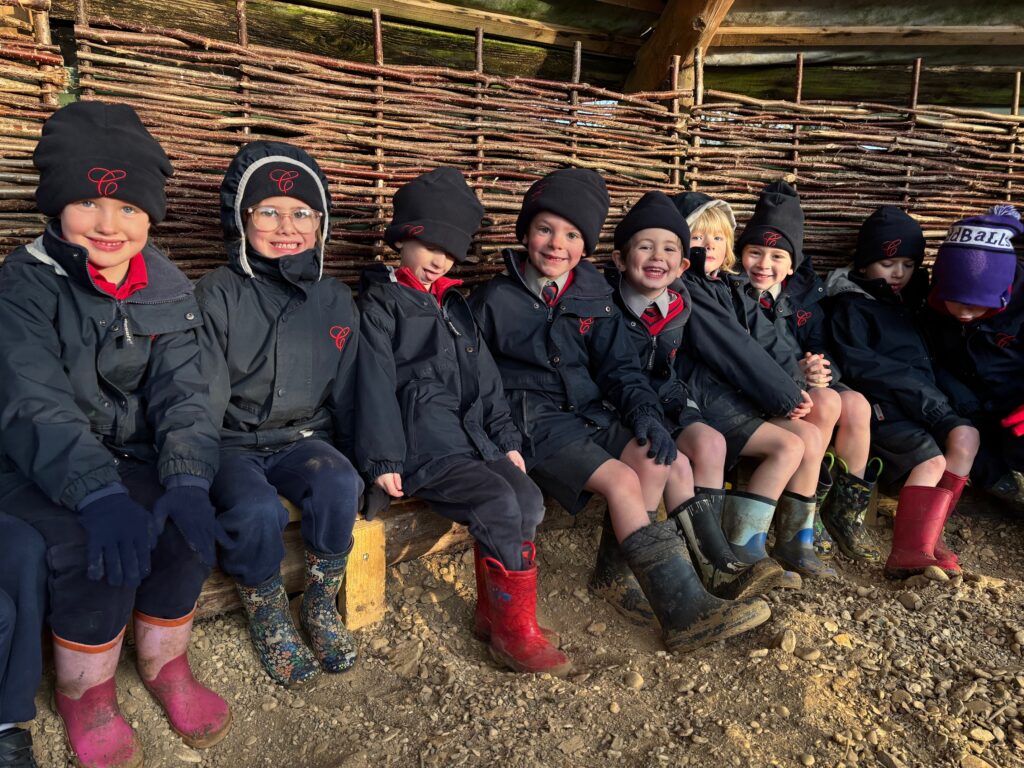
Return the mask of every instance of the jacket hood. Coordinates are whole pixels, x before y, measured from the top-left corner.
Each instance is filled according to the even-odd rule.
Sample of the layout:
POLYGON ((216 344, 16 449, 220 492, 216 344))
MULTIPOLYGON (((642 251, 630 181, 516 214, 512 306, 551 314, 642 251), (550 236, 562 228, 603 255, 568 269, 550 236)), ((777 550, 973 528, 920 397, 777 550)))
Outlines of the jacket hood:
POLYGON ((900 303, 912 307, 921 303, 925 300, 928 290, 928 269, 922 266, 915 270, 910 280, 898 296, 891 290, 883 279, 868 279, 855 273, 852 265, 834 270, 827 278, 825 286, 827 296, 831 297, 847 294, 860 294, 872 299, 900 303))
POLYGON ((329 238, 331 201, 328 189, 328 180, 312 157, 302 149, 283 142, 257 141, 246 145, 240 149, 231 162, 226 172, 220 188, 221 220, 230 261, 249 277, 255 277, 248 257, 242 212, 242 201, 251 178, 260 168, 272 163, 292 165, 311 176, 320 193, 322 208, 321 244, 315 247, 318 270, 317 280, 323 276, 324 256, 324 247, 329 238))
POLYGON ((830 297, 838 296, 844 294, 860 294, 872 299, 874 298, 871 294, 859 285, 853 282, 850 277, 850 273, 852 269, 852 265, 833 270, 826 279, 825 283, 826 295, 830 297))

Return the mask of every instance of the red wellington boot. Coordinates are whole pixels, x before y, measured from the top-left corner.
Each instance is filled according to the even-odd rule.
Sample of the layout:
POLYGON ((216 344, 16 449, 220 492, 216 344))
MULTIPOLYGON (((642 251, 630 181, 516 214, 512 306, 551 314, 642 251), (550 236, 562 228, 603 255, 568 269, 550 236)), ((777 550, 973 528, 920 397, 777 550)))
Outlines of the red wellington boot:
POLYGON ((531 558, 523 571, 509 571, 495 558, 484 558, 491 627, 490 652, 495 659, 509 668, 521 672, 548 672, 555 675, 563 675, 571 669, 571 661, 548 641, 536 622, 537 566, 531 558))
POLYGON ((231 716, 227 701, 195 680, 188 662, 187 651, 192 629, 194 611, 179 619, 162 619, 146 615, 136 611, 134 623, 138 670, 143 683, 165 711, 171 726, 188 746, 195 748, 210 747, 222 740, 227 734, 231 724, 231 716))
MULTIPOLYGON (((485 558, 480 551, 479 544, 474 543, 474 559, 477 595, 477 601, 474 615, 473 634, 482 641, 489 642, 491 635, 491 621, 486 579, 486 567, 483 562, 485 558)), ((523 560, 532 567, 536 557, 536 550, 533 542, 523 542, 523 560)), ((560 637, 557 632, 540 625, 541 632, 547 640, 557 648, 560 644, 560 637)))
MULTIPOLYGON (((946 520, 952 515, 959 501, 968 478, 964 476, 957 475, 945 470, 937 486, 937 487, 948 490, 953 494, 946 520)), ((949 574, 961 573, 957 555, 948 548, 941 534, 936 544, 934 552, 940 567, 949 574)))
POLYGON ((119 710, 114 677, 124 637, 123 629, 114 639, 102 645, 92 646, 76 643, 54 635, 54 661, 56 680, 54 700, 76 765, 82 768, 139 768, 143 763, 142 748, 133 730, 119 710))
POLYGON ((947 489, 924 486, 904 486, 900 492, 894 524, 892 548, 884 567, 884 574, 887 578, 902 579, 924 571, 930 565, 940 565, 934 556, 934 545, 941 535, 953 494, 947 489))

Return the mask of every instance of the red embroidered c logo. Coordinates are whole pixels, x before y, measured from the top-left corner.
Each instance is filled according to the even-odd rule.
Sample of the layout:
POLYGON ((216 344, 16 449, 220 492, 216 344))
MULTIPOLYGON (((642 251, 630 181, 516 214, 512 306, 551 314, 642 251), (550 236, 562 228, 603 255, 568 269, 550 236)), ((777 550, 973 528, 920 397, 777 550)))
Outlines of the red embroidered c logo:
POLYGON ((812 313, 808 311, 802 310, 798 310, 796 314, 797 324, 799 328, 803 326, 812 318, 812 313))
POLYGON ((1016 341, 1016 336, 1004 333, 998 333, 996 339, 996 343, 999 348, 1005 348, 1016 341))
POLYGON ((294 186, 294 179, 298 178, 299 172, 294 170, 276 169, 269 174, 269 178, 277 184, 279 191, 286 193, 290 191, 294 186))
POLYGON ((405 235, 413 237, 420 235, 424 232, 424 226, 422 225, 406 224, 402 226, 402 230, 405 235))
POLYGON ((782 239, 782 235, 779 232, 764 232, 763 239, 764 245, 767 247, 775 247, 778 242, 782 239))
POLYGON ((882 250, 885 257, 891 259, 897 256, 899 247, 902 241, 901 239, 895 239, 893 240, 882 242, 882 250))
POLYGON ((126 178, 127 175, 125 171, 120 169, 109 169, 98 167, 94 167, 87 173, 87 178, 96 185, 99 196, 103 197, 112 195, 117 192, 119 186, 117 182, 126 178))
POLYGON ((350 327, 332 326, 330 330, 330 335, 339 351, 343 350, 347 339, 351 333, 350 327))
POLYGON ((594 322, 593 316, 588 318, 580 318, 579 323, 579 331, 581 335, 585 335, 591 328, 594 322))

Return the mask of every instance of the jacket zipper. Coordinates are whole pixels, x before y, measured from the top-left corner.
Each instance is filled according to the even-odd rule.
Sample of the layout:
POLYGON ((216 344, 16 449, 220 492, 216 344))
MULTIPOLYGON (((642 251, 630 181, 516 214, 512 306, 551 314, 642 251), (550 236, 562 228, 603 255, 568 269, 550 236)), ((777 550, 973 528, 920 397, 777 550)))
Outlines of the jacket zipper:
POLYGON ((654 367, 657 349, 658 337, 656 334, 651 337, 651 350, 647 362, 646 370, 651 371, 654 367))

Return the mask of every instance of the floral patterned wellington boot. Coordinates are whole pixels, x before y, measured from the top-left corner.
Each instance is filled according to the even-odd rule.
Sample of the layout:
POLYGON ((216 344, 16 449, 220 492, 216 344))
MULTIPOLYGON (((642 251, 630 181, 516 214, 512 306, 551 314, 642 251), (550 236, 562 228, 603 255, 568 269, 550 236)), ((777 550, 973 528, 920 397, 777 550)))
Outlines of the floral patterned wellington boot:
POLYGON ((349 550, 339 555, 321 555, 306 549, 305 556, 306 586, 300 609, 300 621, 309 638, 314 654, 326 671, 332 673, 344 672, 352 667, 356 658, 355 642, 337 611, 337 596, 343 580, 352 543, 349 550))
POLYGON ((823 505, 821 515, 825 525, 842 553, 853 560, 875 562, 880 560, 880 553, 873 545, 864 527, 864 519, 869 507, 873 490, 882 465, 881 459, 871 459, 863 480, 849 473, 846 463, 839 458, 840 469, 835 480, 835 488, 823 505))
POLYGON ((292 621, 287 598, 281 576, 277 574, 261 584, 251 587, 236 583, 243 607, 248 617, 250 636, 258 656, 265 670, 275 682, 286 686, 304 682, 319 674, 320 670, 314 655, 304 644, 292 621))
POLYGON ((823 507, 830 495, 834 495, 833 487, 834 483, 832 473, 836 458, 830 450, 824 455, 819 474, 819 479, 816 491, 816 505, 813 525, 814 537, 814 547, 819 559, 826 560, 834 556, 835 543, 822 520, 821 514, 823 507))

